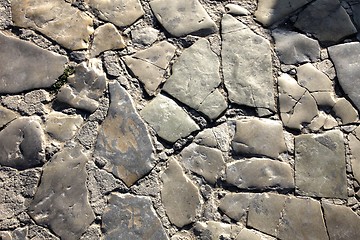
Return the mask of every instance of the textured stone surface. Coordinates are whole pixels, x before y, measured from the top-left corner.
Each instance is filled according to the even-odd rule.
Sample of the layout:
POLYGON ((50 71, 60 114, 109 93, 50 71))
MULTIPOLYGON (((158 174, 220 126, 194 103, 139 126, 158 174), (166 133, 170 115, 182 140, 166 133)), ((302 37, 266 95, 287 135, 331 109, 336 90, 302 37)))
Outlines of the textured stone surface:
POLYGON ((19 40, 11 36, 8 36, 0 32, 0 44, 2 47, 0 54, 0 93, 19 93, 25 90, 29 90, 39 88, 44 88, 49 87, 56 82, 57 78, 64 72, 64 66, 67 61, 66 57, 50 52, 40 48, 35 45, 25 41, 19 40))
POLYGON ((45 127, 45 131, 51 136, 60 141, 64 141, 69 140, 73 137, 80 128, 83 122, 83 118, 81 116, 77 115, 69 115, 58 112, 51 112, 47 117, 45 127))
POLYGON ((17 117, 15 112, 12 111, 6 108, 0 106, 0 128, 1 128, 5 125, 9 123, 9 122, 13 120, 17 117))
POLYGON ((338 116, 341 120, 342 124, 346 124, 353 123, 357 122, 358 118, 358 113, 356 109, 354 109, 354 108, 350 102, 344 98, 338 98, 333 108, 333 112, 334 111, 336 116, 338 116))
POLYGON ((245 8, 236 4, 228 3, 230 4, 226 4, 225 7, 226 13, 234 15, 238 15, 242 16, 246 15, 250 15, 250 12, 245 8))
POLYGON ((146 126, 136 111, 130 96, 118 82, 114 81, 109 83, 110 101, 110 107, 106 118, 101 126, 98 137, 95 150, 95 154, 107 161, 105 169, 121 179, 129 186, 133 184, 140 178, 149 172, 154 167, 154 160, 152 155, 153 149, 152 144, 146 126))
POLYGON ((228 216, 233 219, 237 221, 239 221, 242 219, 246 219, 250 204, 251 204, 255 195, 256 194, 250 193, 230 193, 225 195, 225 197, 220 200, 220 202, 219 209, 225 213, 228 216))
POLYGON ((273 240, 276 239, 261 233, 262 232, 256 231, 252 229, 243 228, 237 237, 236 240, 244 240, 242 239, 251 240, 273 240))
POLYGON ((310 93, 317 92, 329 92, 333 90, 332 82, 324 73, 320 71, 316 68, 310 63, 307 63, 297 68, 297 80, 300 86, 301 86, 307 89, 310 93))
POLYGON ((357 181, 360 182, 360 142, 358 133, 360 129, 356 128, 350 135, 349 133, 349 147, 352 155, 351 158, 351 164, 354 176, 357 181))
POLYGON ((225 152, 229 151, 230 147, 230 144, 231 140, 229 134, 229 129, 226 122, 212 128, 205 129, 201 132, 195 137, 194 142, 200 145, 206 146, 208 147, 217 148, 222 151, 225 152))
POLYGON ((241 226, 233 224, 226 224, 221 222, 209 221, 207 222, 198 222, 195 224, 194 231, 198 233, 197 234, 200 239, 209 239, 213 240, 218 239, 233 239, 238 235, 242 228, 241 226))

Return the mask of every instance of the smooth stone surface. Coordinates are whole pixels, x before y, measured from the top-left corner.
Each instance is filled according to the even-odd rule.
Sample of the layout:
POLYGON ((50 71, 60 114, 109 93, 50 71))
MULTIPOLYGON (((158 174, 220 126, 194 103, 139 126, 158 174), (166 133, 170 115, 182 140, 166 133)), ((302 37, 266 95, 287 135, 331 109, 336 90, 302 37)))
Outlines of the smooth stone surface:
POLYGON ((161 192, 161 196, 163 204, 165 208, 166 213, 170 221, 178 227, 182 227, 195 221, 195 218, 201 206, 201 199, 200 194, 198 189, 184 173, 181 166, 179 164, 175 159, 170 159, 168 167, 161 176, 161 178, 163 185, 161 192))
POLYGON ((333 130, 320 134, 305 134, 295 137, 295 176, 296 192, 301 195, 317 197, 342 198, 347 198, 347 192, 345 152, 343 134, 338 130, 333 130))
POLYGON ((197 222, 194 227, 194 231, 196 232, 199 239, 207 239, 211 240, 226 239, 234 239, 240 232, 242 228, 243 227, 238 225, 232 224, 227 224, 220 222, 212 221, 209 221, 205 222, 197 222))
POLYGON ((327 75, 322 72, 315 67, 310 63, 307 63, 297 68, 297 81, 299 85, 307 89, 310 93, 317 92, 329 92, 333 91, 333 84, 331 80, 327 77, 327 75))
POLYGON ((181 56, 177 60, 172 67, 172 74, 165 84, 163 90, 182 102, 198 111, 202 110, 202 112, 210 118, 216 118, 226 109, 227 103, 224 97, 219 92, 215 93, 216 88, 220 85, 221 81, 219 73, 220 63, 217 56, 210 48, 210 43, 205 39, 201 39, 197 41, 190 47, 184 50, 181 56))
POLYGON ((295 22, 294 26, 304 32, 311 34, 316 38, 322 43, 327 45, 334 44, 339 42, 346 37, 353 34, 357 32, 357 31, 351 20, 349 16, 338 0, 317 0, 308 5, 299 15, 296 22, 295 22))
POLYGON ((109 21, 119 27, 124 27, 128 26, 132 24, 137 20, 144 15, 144 12, 139 1, 137 0, 114 0, 110 1, 98 0, 85 0, 85 3, 89 5, 91 8, 95 9, 99 18, 105 21, 109 21))
POLYGON ((231 140, 229 134, 229 129, 226 122, 221 124, 212 128, 205 129, 197 134, 194 140, 194 142, 200 145, 201 145, 213 148, 217 148, 223 152, 226 152, 230 150, 230 144, 231 140))
POLYGON ((225 9, 226 13, 234 15, 239 15, 241 16, 250 15, 250 12, 245 8, 236 4, 235 4, 230 3, 225 5, 225 9))
POLYGON ((351 154, 352 154, 350 158, 351 160, 351 164, 355 180, 356 179, 359 183, 360 181, 360 139, 359 141, 360 136, 356 133, 360 130, 357 128, 348 136, 349 140, 349 146, 351 154))
POLYGON ((162 26, 171 34, 176 37, 184 36, 189 34, 194 35, 201 36, 205 36, 215 32, 218 30, 216 25, 202 6, 198 0, 190 0, 186 1, 180 0, 174 0, 170 1, 164 0, 151 0, 150 3, 151 8, 155 16, 162 26))
POLYGON ((140 113, 143 118, 156 132, 160 137, 169 142, 174 142, 181 138, 187 137, 189 135, 193 132, 200 129, 199 127, 181 107, 176 104, 176 102, 165 96, 160 94, 146 105, 140 113))
POLYGON ((226 13, 222 19, 222 49, 221 53, 225 87, 227 88, 230 101, 236 104, 259 108, 266 108, 275 112, 274 91, 274 83, 272 69, 271 49, 269 41, 262 37, 256 34, 245 25, 226 13))
POLYGON ((47 115, 47 116, 45 124, 45 128, 44 128, 47 133, 54 138, 60 141, 64 141, 69 140, 73 137, 80 128, 83 122, 83 118, 81 116, 77 115, 69 115, 58 112, 52 112, 47 115))
POLYGON ((26 90, 30 90, 38 88, 47 88, 54 84, 59 76, 63 74, 64 66, 67 61, 66 57, 45 50, 29 42, 17 39, 2 32, 0 32, 0 43, 1 47, 0 58, 0 93, 19 93, 26 90))
POLYGON ((57 42, 66 48, 73 50, 85 49, 88 47, 90 36, 93 32, 93 22, 92 18, 82 11, 81 11, 65 1, 41 0, 11 0, 12 19, 15 25, 19 27, 29 28, 38 31, 57 42))
POLYGON ((253 118, 255 119, 244 119, 236 121, 236 130, 235 135, 232 142, 232 147, 235 152, 240 154, 253 155, 263 155, 268 156, 274 158, 278 158, 279 154, 287 150, 284 139, 283 130, 281 122, 267 119, 262 120, 253 118))
POLYGON ((12 167, 21 170, 31 168, 43 165, 45 161, 45 140, 43 131, 39 122, 39 119, 35 118, 22 117, 12 121, 0 132, 0 164, 4 166, 12 167))
POLYGON ((13 120, 17 118, 17 114, 13 111, 1 106, 0 107, 0 128, 1 128, 13 120))
POLYGON ((226 169, 226 182, 237 187, 241 189, 254 189, 258 190, 271 189, 289 189, 294 188, 294 180, 293 171, 289 164, 282 162, 274 160, 268 159, 264 159, 250 158, 252 159, 235 161, 227 164, 226 169))
POLYGON ((220 201, 219 209, 227 215, 227 216, 236 221, 238 221, 246 219, 250 204, 252 201, 255 195, 252 193, 228 193, 220 201))
POLYGON ((354 123, 358 121, 358 113, 357 111, 352 105, 349 101, 344 98, 338 98, 333 108, 333 112, 334 111, 336 116, 340 117, 342 124, 345 124, 354 123))
POLYGON ((136 239, 163 240, 168 238, 154 209, 150 197, 134 196, 130 194, 111 193, 108 202, 107 206, 102 217, 102 226, 104 233, 104 239, 109 240, 116 239, 131 240, 136 239))
POLYGON ((272 34, 275 40, 275 48, 278 58, 279 56, 280 61, 286 64, 296 64, 308 62, 313 62, 320 58, 320 47, 318 42, 302 34, 295 32, 277 29, 272 32, 272 34))
POLYGON ((47 226, 60 237, 64 239, 74 240, 79 238, 93 221, 95 216, 88 202, 88 193, 86 187, 87 174, 85 169, 85 165, 89 158, 83 153, 79 147, 73 148, 66 148, 53 156, 49 163, 44 168, 42 175, 40 184, 28 211, 31 217, 35 220, 37 224, 47 226))
POLYGON ((154 167, 153 148, 151 140, 145 124, 138 114, 130 96, 120 85, 116 80, 109 83, 110 101, 110 106, 106 117, 100 128, 95 148, 95 155, 99 156, 107 161, 105 169, 121 179, 127 186, 131 186, 139 179, 148 173, 154 167))

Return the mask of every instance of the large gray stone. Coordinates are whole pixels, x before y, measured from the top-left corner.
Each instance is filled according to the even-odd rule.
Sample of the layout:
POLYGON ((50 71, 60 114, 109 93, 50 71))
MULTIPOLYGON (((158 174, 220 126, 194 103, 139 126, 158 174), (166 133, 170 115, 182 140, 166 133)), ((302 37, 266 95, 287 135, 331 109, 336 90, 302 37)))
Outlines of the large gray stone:
POLYGON ((121 179, 129 186, 133 184, 139 179, 149 172, 154 167, 153 147, 145 124, 136 111, 130 96, 120 85, 117 81, 109 82, 110 101, 110 105, 107 116, 102 124, 99 132, 95 149, 95 155, 105 159, 107 162, 105 169, 121 179))
POLYGON ((102 216, 102 226, 104 233, 104 239, 108 240, 117 239, 129 240, 138 239, 160 240, 164 240, 168 239, 163 227, 152 205, 152 201, 149 197, 135 196, 129 194, 111 193, 108 201, 108 205, 105 210, 102 216))
POLYGON ((66 57, 42 49, 31 43, 17 39, 13 37, 5 35, 0 31, 0 45, 2 46, 0 54, 0 93, 19 93, 26 90, 30 90, 38 88, 44 88, 49 87, 55 83, 57 79, 64 72, 64 66, 67 61, 66 57))
POLYGON ((86 185, 87 176, 85 168, 85 165, 88 160, 87 156, 83 153, 79 147, 73 148, 66 148, 52 157, 51 161, 44 168, 40 185, 30 206, 28 212, 38 225, 48 226, 56 234, 63 239, 79 239, 82 234, 93 221, 95 217, 88 201, 86 185))
POLYGON ((237 104, 253 107, 267 109, 271 111, 275 111, 274 88, 274 83, 272 69, 271 47, 269 41, 253 32, 245 25, 226 13, 223 18, 221 23, 222 27, 222 62, 225 86, 228 92, 230 101, 237 104))

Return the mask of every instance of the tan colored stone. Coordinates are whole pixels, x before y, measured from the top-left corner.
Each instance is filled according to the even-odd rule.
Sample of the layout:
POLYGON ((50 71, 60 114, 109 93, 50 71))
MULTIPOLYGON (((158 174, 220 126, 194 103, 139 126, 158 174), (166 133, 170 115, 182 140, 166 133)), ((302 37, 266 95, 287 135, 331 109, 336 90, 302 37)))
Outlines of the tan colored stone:
POLYGON ((220 222, 213 221, 210 221, 206 222, 197 222, 194 227, 194 229, 198 234, 200 239, 218 240, 221 239, 233 239, 238 235, 242 228, 241 226, 233 224, 227 224, 220 222))
POLYGON ((307 63, 297 68, 297 80, 300 86, 304 87, 305 88, 310 92, 314 92, 329 91, 327 92, 333 91, 332 81, 323 73, 316 68, 310 63, 307 63))
POLYGON ((276 238, 271 237, 253 229, 243 228, 240 233, 235 240, 275 240, 276 238))
POLYGON ((219 209, 223 212, 229 217, 235 220, 235 221, 246 220, 250 204, 252 202, 255 195, 252 193, 228 193, 220 201, 219 209))
POLYGON ((357 111, 352 105, 349 101, 344 98, 341 98, 337 99, 336 103, 333 108, 334 113, 335 111, 336 116, 340 117, 342 124, 346 124, 353 123, 357 122, 358 118, 358 113, 357 111))
POLYGON ((0 128, 1 128, 8 123, 13 120, 17 117, 17 114, 14 112, 4 107, 0 106, 0 128))
POLYGON ((83 118, 81 116, 77 115, 69 115, 58 112, 51 112, 51 113, 47 115, 45 125, 45 131, 51 135, 51 136, 60 141, 64 141, 69 140, 73 137, 80 128, 83 122, 83 118))

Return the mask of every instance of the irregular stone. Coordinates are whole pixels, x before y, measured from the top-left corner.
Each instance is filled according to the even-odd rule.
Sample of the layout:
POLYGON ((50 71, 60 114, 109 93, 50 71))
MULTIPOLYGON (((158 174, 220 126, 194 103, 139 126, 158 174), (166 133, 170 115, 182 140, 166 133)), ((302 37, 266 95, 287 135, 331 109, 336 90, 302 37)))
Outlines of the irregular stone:
POLYGON ((69 115, 58 112, 52 112, 46 116, 45 129, 46 132, 56 139, 60 141, 64 141, 69 140, 73 137, 80 128, 83 122, 83 118, 81 116, 77 115, 69 115))
POLYGON ((206 181, 212 184, 215 184, 220 174, 220 172, 223 168, 225 163, 222 154, 220 150, 199 145, 195 144, 191 144, 183 150, 180 154, 181 158, 181 163, 182 161, 184 167, 204 177, 206 181))
POLYGON ((150 102, 150 103, 146 105, 140 113, 143 118, 156 132, 160 137, 169 142, 174 142, 181 138, 187 137, 189 135, 193 132, 200 129, 196 123, 192 120, 186 112, 171 99, 160 94, 150 102))
POLYGON ((160 31, 156 29, 151 27, 141 27, 131 31, 131 37, 132 41, 134 44, 138 44, 144 46, 148 46, 152 44, 157 40, 159 32, 160 31))
POLYGON ((107 24, 102 25, 95 30, 94 35, 94 39, 91 46, 90 51, 90 57, 94 57, 105 51, 109 50, 113 50, 122 49, 126 47, 126 45, 123 38, 114 25, 110 23, 105 23, 107 24))
POLYGON ((229 130, 226 122, 215 127, 209 129, 205 129, 197 134, 194 140, 194 142, 200 145, 206 146, 208 147, 217 148, 222 151, 226 152, 230 150, 230 143, 229 130))
POLYGON ((323 73, 316 68, 310 63, 307 63, 297 68, 297 80, 300 86, 301 86, 307 89, 310 93, 317 92, 328 92, 333 91, 332 81, 323 73))
POLYGON ((250 12, 245 8, 236 4, 232 4, 230 3, 225 5, 225 9, 226 13, 234 15, 238 15, 242 16, 246 15, 250 15, 250 12))
POLYGON ((259 0, 258 3, 258 7, 255 13, 256 20, 260 22, 265 26, 269 26, 276 22, 281 20, 288 16, 291 13, 305 5, 311 1, 312 0, 259 0))
POLYGON ((327 45, 334 44, 339 42, 346 37, 353 34, 357 32, 355 27, 352 22, 349 16, 338 0, 317 0, 308 5, 299 15, 296 22, 295 22, 294 26, 304 32, 312 34, 316 38, 322 43, 327 45))
POLYGON ((334 46, 328 48, 329 54, 331 59, 334 63, 338 79, 341 86, 345 93, 353 102, 357 109, 360 109, 360 83, 357 77, 360 73, 360 43, 354 42, 350 43, 341 44, 334 46))
POLYGON ((229 217, 236 221, 238 221, 243 220, 247 218, 247 213, 249 209, 250 204, 254 198, 254 194, 252 193, 230 193, 225 195, 225 197, 220 200, 220 202, 219 209, 222 211, 229 217))
POLYGON ((49 87, 55 83, 57 79, 64 71, 64 66, 67 61, 66 57, 45 50, 31 43, 8 36, 7 36, 0 32, 0 44, 2 48, 0 55, 0 93, 19 93, 28 90, 39 88, 45 88, 49 87))
POLYGON ((201 201, 200 194, 198 189, 185 175, 182 168, 176 160, 171 159, 169 163, 168 167, 161 176, 163 183, 163 187, 161 191, 161 196, 163 204, 165 208, 166 213, 170 221, 178 227, 182 227, 195 221, 195 219, 197 212, 201 206, 201 201))
POLYGON ((347 193, 345 151, 344 141, 342 133, 338 130, 334 130, 319 134, 305 134, 295 137, 295 176, 296 192, 301 195, 317 197, 344 198, 347 198, 347 193))
POLYGON ((160 23, 168 32, 176 37, 184 36, 189 34, 194 35, 201 36, 205 36, 215 32, 218 30, 216 24, 210 17, 200 3, 196 0, 183 1, 181 0, 173 0, 170 2, 166 0, 151 0, 150 3, 151 8, 155 16, 160 23))
POLYGON ((127 186, 131 186, 139 179, 148 173, 154 167, 153 148, 149 134, 145 125, 136 111, 130 96, 120 85, 117 81, 109 82, 110 101, 110 105, 107 116, 101 126, 98 136, 95 148, 95 154, 108 162, 104 168, 125 182, 127 186))
POLYGON ((45 141, 44 134, 42 130, 41 126, 37 118, 22 117, 12 121, 0 132, 0 164, 4 166, 12 167, 21 170, 31 168, 43 165, 45 161, 45 141))
POLYGON ((58 101, 66 103, 75 108, 78 108, 86 111, 93 112, 100 106, 98 100, 102 95, 106 88, 106 77, 104 73, 93 67, 85 65, 87 63, 82 63, 77 65, 75 69, 75 73, 73 75, 69 76, 67 80, 68 84, 61 87, 58 93, 56 98, 58 101))
POLYGON ((333 112, 334 111, 336 116, 340 117, 342 124, 347 124, 357 122, 358 118, 358 114, 356 110, 349 101, 344 98, 338 98, 333 108, 333 112))
POLYGON ((99 225, 94 224, 92 225, 91 225, 81 237, 80 240, 96 240, 101 239, 102 235, 101 229, 99 225))
POLYGON ((360 181, 360 142, 359 137, 356 133, 357 130, 358 132, 358 128, 356 128, 355 131, 350 134, 349 135, 349 146, 351 154, 351 164, 355 180, 356 179, 359 183, 360 181))
POLYGON ((1 128, 16 118, 17 118, 17 117, 16 113, 8 109, 1 106, 0 107, 0 128, 1 128))
POLYGON ((40 185, 30 206, 28 212, 33 219, 40 225, 47 226, 62 239, 79 239, 82 234, 93 221, 95 217, 88 202, 86 184, 87 175, 85 169, 85 165, 88 160, 87 156, 83 154, 79 147, 73 148, 66 148, 53 156, 48 165, 44 167, 40 185))
POLYGON ((137 0, 115 0, 111 1, 93 0, 85 0, 86 5, 87 4, 96 11, 98 17, 104 21, 108 21, 114 24, 119 27, 124 27, 128 26, 132 24, 137 20, 144 15, 144 12, 139 1, 137 0))
POLYGON ((280 61, 286 64, 296 64, 308 62, 313 62, 320 58, 320 46, 318 42, 302 34, 295 32, 277 29, 272 32, 272 34, 275 40, 275 49, 280 61))
POLYGON ((241 189, 255 189, 259 190, 270 189, 289 189, 294 188, 294 180, 293 171, 289 164, 282 162, 274 160, 268 159, 262 159, 252 158, 247 160, 241 160, 229 163, 226 167, 226 182, 237 187, 241 189))
POLYGON ((30 28, 40 32, 66 48, 73 50, 86 49, 91 35, 93 32, 92 26, 93 22, 92 18, 82 11, 81 11, 65 1, 39 0, 11 0, 12 19, 15 25, 19 27, 30 28))
POLYGON ((137 239, 146 239, 159 240, 168 239, 163 227, 152 205, 152 201, 149 197, 135 196, 129 194, 111 193, 108 201, 108 205, 102 217, 102 227, 104 231, 104 239, 108 240, 113 239, 122 239, 126 240, 137 239))
POLYGON ((351 5, 351 9, 353 14, 353 19, 356 26, 359 31, 360 27, 360 4, 356 3, 355 1, 354 4, 351 5))
POLYGON ((202 110, 205 115, 216 118, 227 108, 227 102, 220 92, 215 92, 216 88, 220 85, 221 81, 219 73, 220 63, 217 56, 210 48, 210 43, 205 39, 200 39, 190 47, 184 50, 182 54, 177 60, 172 67, 172 74, 165 84, 163 90, 187 105, 199 111, 202 110))
POLYGON ((250 155, 263 155, 268 156, 274 158, 278 158, 279 154, 287 150, 284 139, 283 130, 281 122, 265 119, 243 119, 236 121, 236 131, 232 143, 233 150, 237 153, 240 153, 250 155))
POLYGON ((324 210, 324 217, 326 222, 327 228, 329 234, 330 240, 336 240, 357 239, 360 234, 360 220, 359 216, 348 207, 322 202, 322 206, 324 210))
POLYGON ((242 228, 241 226, 233 224, 227 224, 220 222, 213 221, 209 221, 207 222, 197 222, 194 227, 194 230, 197 234, 200 240, 201 239, 217 240, 220 239, 234 239, 240 232, 242 228))
POLYGON ((222 49, 221 53, 225 87, 227 88, 230 101, 237 104, 260 108, 265 108, 275 112, 274 89, 274 83, 272 75, 272 70, 271 49, 269 41, 253 32, 245 25, 240 22, 230 15, 226 14, 222 19, 222 49), (250 55, 252 60, 248 59, 250 55))
POLYGON ((275 238, 269 236, 262 233, 258 231, 256 231, 252 229, 243 228, 235 240, 275 240, 275 238))
POLYGON ((324 106, 331 107, 331 108, 335 105, 336 101, 334 92, 332 91, 330 92, 312 92, 311 95, 314 99, 316 102, 318 106, 324 106))

